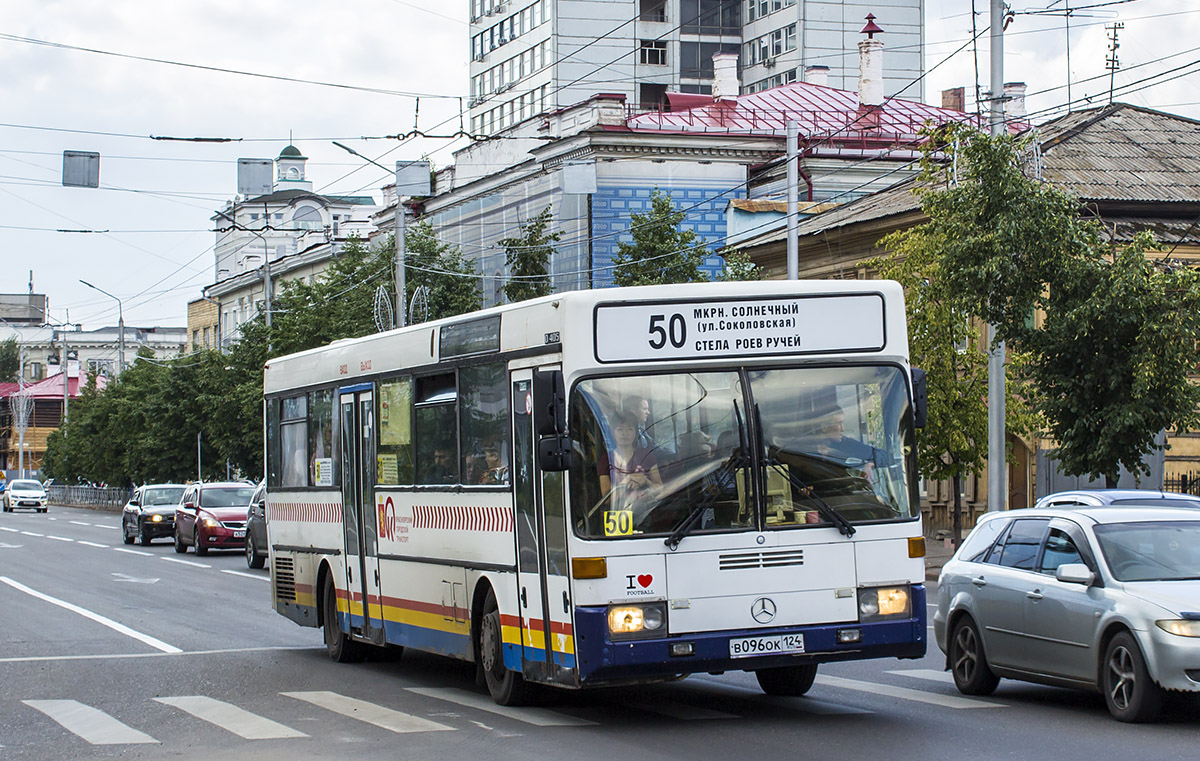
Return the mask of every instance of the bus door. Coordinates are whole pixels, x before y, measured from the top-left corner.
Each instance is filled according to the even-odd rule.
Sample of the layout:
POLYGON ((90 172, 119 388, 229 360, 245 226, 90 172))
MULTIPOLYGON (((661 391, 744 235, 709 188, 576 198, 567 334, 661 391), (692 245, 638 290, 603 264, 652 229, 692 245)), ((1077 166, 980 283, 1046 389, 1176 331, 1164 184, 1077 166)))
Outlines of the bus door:
POLYGON ((351 631, 378 644, 384 644, 382 599, 380 589, 378 556, 378 525, 374 502, 374 491, 376 463, 374 406, 371 383, 341 389, 340 397, 342 440, 342 481, 345 571, 351 631))
POLYGON ((536 396, 542 389, 536 390, 531 369, 512 372, 512 405, 514 426, 512 471, 515 507, 518 577, 518 605, 520 612, 523 674, 530 680, 574 684, 576 679, 572 608, 567 572, 564 473, 542 473, 537 462, 538 435, 534 428, 532 412, 535 404, 548 402, 536 396))

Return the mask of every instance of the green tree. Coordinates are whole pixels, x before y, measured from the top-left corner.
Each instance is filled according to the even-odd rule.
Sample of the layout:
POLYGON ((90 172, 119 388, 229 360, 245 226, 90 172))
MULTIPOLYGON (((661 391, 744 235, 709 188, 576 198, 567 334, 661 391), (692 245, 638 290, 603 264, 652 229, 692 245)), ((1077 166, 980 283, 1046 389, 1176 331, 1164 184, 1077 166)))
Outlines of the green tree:
POLYGON ((417 288, 424 285, 429 321, 451 317, 480 309, 482 302, 478 285, 479 279, 472 260, 467 259, 460 249, 438 240, 430 224, 423 222, 408 229, 406 236, 406 304, 411 304, 417 288))
POLYGON ((15 337, 11 337, 0 343, 0 382, 16 382, 20 364, 19 353, 19 348, 15 337))
POLYGON ((720 282, 749 281, 759 281, 766 277, 766 271, 751 261, 749 257, 744 251, 735 249, 724 254, 725 269, 714 279, 720 282))
POLYGON ((551 294, 551 284, 549 274, 549 264, 555 252, 554 245, 561 239, 561 231, 546 233, 551 221, 551 209, 548 205, 542 212, 521 224, 519 236, 501 239, 498 244, 505 249, 506 263, 509 273, 508 282, 502 287, 508 302, 516 302, 551 294))
POLYGON ((651 208, 646 214, 632 213, 630 232, 633 238, 633 243, 619 242, 617 254, 613 258, 613 283, 618 286, 648 285, 695 282, 704 279, 700 266, 708 252, 704 244, 696 241, 696 231, 681 229, 680 225, 687 215, 684 211, 675 209, 669 194, 655 189, 651 197, 651 208))

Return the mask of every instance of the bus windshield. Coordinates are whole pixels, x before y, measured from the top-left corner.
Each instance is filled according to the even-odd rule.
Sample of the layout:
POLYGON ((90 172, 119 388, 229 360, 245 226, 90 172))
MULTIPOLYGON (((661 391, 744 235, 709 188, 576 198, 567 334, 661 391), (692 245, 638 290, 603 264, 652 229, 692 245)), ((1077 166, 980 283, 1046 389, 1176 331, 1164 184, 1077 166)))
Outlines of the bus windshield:
POLYGON ((575 530, 582 538, 615 538, 670 534, 686 522, 689 534, 826 525, 830 507, 851 522, 910 518, 916 515, 913 439, 907 389, 901 369, 894 367, 840 367, 686 373, 589 379, 576 384, 571 400, 571 429, 576 455, 572 469, 572 507, 575 530))

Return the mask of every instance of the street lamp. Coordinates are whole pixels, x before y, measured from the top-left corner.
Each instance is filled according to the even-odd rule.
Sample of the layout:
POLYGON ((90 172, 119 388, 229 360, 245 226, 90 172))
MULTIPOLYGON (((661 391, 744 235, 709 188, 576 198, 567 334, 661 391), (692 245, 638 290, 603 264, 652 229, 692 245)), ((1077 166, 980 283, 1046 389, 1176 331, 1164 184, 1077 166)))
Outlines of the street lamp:
POLYGON ((79 282, 108 296, 115 299, 118 303, 119 315, 119 340, 118 375, 123 373, 125 366, 125 338, 123 316, 123 305, 121 299, 114 295, 92 284, 80 279, 79 282))

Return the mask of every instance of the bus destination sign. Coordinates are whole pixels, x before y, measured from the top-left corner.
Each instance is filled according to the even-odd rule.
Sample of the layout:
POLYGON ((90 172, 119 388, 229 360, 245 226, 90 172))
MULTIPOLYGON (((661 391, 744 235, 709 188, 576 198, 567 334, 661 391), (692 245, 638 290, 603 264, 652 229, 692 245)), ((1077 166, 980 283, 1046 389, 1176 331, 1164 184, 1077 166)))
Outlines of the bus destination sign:
POLYGON ((710 300, 691 302, 600 304, 595 313, 595 355, 599 362, 624 362, 725 357, 879 351, 884 347, 884 301, 880 293, 753 299, 710 300))

